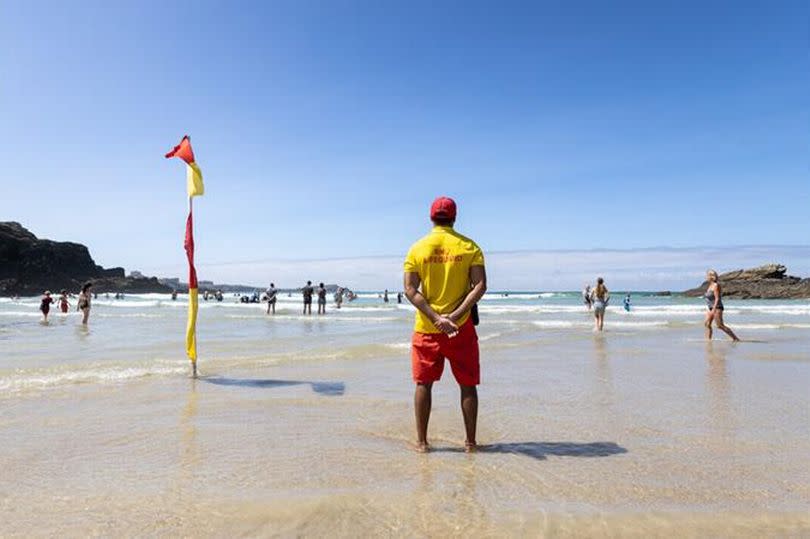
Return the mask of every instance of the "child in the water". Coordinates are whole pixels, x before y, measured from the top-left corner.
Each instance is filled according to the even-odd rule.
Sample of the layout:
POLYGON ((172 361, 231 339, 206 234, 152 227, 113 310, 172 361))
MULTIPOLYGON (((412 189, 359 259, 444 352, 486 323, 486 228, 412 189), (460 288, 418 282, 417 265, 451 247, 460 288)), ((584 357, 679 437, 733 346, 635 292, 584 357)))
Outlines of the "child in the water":
POLYGON ((70 304, 69 304, 67 292, 64 288, 60 293, 60 296, 58 300, 58 304, 59 308, 62 313, 68 313, 70 304))

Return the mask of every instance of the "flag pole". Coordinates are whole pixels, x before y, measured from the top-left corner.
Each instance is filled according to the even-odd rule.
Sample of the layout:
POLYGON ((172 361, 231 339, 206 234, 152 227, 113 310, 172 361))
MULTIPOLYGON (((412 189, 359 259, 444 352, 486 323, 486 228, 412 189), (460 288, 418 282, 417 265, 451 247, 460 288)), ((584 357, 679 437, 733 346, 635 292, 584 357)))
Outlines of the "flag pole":
POLYGON ((193 208, 193 197, 203 195, 204 191, 202 174, 195 161, 194 155, 191 146, 190 139, 187 134, 181 140, 179 144, 166 154, 164 158, 178 157, 186 163, 186 180, 188 196, 188 205, 189 211, 186 223, 184 246, 189 267, 188 292, 188 316, 185 342, 187 354, 192 364, 192 377, 197 378, 196 323, 198 304, 198 283, 194 259, 193 208))
MULTIPOLYGON (((198 376, 197 371, 197 366, 196 357, 191 359, 192 367, 192 378, 196 380, 198 376)), ((189 215, 193 215, 193 197, 189 196, 188 201, 189 215)), ((189 289, 189 301, 191 301, 191 294, 189 289)), ((192 223, 192 237, 193 235, 193 221, 192 223)), ((196 354, 196 342, 195 344, 195 356, 196 354)), ((192 285, 189 283, 189 287, 192 285)))

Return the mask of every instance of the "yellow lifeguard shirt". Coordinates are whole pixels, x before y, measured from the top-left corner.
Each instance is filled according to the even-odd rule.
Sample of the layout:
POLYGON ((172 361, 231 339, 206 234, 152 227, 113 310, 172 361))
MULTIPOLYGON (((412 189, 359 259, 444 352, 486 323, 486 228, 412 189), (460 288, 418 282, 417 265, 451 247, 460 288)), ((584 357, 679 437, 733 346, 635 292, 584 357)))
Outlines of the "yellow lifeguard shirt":
MULTIPOLYGON (((484 258, 482 250, 474 241, 458 233, 451 227, 435 226, 430 233, 413 244, 406 257, 404 264, 404 272, 417 273, 421 280, 421 292, 433 310, 442 315, 450 314, 463 300, 470 288, 469 272, 472 266, 484 266, 484 258)), ((414 331, 421 333, 441 333, 422 312, 417 310, 414 331)), ((468 318, 470 313, 466 313, 458 323, 460 327, 468 318)))

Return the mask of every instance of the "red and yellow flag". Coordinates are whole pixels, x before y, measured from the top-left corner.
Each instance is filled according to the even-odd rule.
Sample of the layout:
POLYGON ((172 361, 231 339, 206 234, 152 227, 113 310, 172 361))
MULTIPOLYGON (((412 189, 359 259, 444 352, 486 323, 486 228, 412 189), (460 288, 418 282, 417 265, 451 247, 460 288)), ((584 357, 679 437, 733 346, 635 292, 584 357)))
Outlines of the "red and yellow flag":
POLYGON ((187 163, 187 189, 189 200, 189 211, 187 219, 184 244, 189 266, 189 304, 186 337, 186 351, 196 373, 196 361, 197 357, 196 342, 196 323, 198 308, 198 283, 194 260, 193 215, 192 197, 204 195, 204 189, 201 170, 196 163, 188 135, 184 136, 180 143, 164 156, 167 158, 178 157, 187 163))
POLYGON ((201 170, 196 163, 190 141, 190 138, 186 135, 176 147, 165 155, 165 158, 178 157, 187 163, 187 187, 188 197, 199 196, 204 195, 204 188, 201 170))

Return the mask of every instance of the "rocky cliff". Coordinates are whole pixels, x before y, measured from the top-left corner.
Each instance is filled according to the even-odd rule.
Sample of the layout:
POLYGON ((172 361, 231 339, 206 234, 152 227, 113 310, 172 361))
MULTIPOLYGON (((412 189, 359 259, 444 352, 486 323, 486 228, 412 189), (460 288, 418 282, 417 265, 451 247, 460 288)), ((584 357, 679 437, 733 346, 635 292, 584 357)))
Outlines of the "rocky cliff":
POLYGON ((125 277, 124 268, 115 268, 105 269, 95 264, 87 248, 83 245, 70 242, 58 242, 38 238, 17 222, 0 222, 0 295, 33 295, 42 293, 46 289, 57 291, 64 288, 75 293, 86 280, 94 282, 94 292, 171 292, 170 288, 161 284, 154 278, 135 279, 125 277))
MULTIPOLYGON (((747 299, 797 299, 810 298, 810 278, 801 278, 787 275, 787 270, 785 266, 778 264, 769 264, 757 268, 732 271, 718 275, 724 297, 747 299)), ((684 295, 694 297, 703 295, 709 283, 705 281, 699 287, 685 291, 684 295)))

